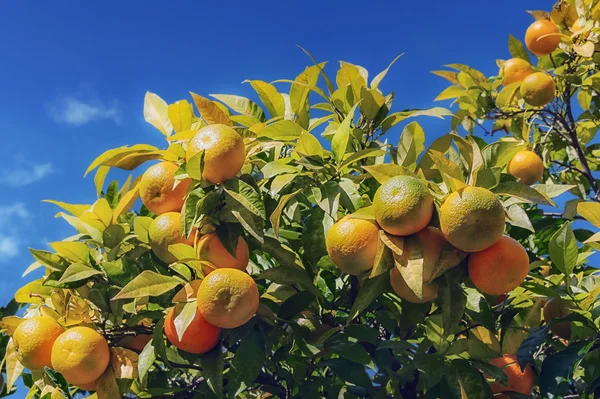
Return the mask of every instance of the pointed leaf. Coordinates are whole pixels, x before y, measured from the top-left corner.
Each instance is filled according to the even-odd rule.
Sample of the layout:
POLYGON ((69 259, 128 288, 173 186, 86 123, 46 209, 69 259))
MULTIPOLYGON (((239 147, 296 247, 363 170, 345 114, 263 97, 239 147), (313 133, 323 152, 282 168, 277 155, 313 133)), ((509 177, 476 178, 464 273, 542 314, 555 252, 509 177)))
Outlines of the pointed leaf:
POLYGON ((570 222, 566 222, 551 238, 549 244, 549 251, 553 264, 562 272, 568 276, 573 270, 577 263, 578 251, 578 245, 572 230, 570 222))
POLYGON ((147 296, 158 296, 172 289, 181 283, 181 281, 172 277, 159 274, 150 270, 144 270, 135 278, 126 285, 112 300, 134 298, 141 298, 147 296))
POLYGON ((144 117, 147 122, 151 124, 167 137, 171 135, 173 130, 173 126, 168 116, 168 107, 167 103, 154 93, 147 92, 144 101, 144 117))
POLYGON ((205 120, 207 124, 223 124, 229 126, 233 126, 228 116, 214 103, 211 100, 191 92, 190 93, 200 113, 201 117, 205 120))

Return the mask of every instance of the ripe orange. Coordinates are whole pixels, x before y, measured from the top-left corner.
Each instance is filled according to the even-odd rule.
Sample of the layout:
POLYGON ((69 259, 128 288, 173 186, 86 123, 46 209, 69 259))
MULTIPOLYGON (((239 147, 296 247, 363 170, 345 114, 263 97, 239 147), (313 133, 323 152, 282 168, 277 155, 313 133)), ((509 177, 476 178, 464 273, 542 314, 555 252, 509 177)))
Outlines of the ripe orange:
POLYGON ((507 236, 502 236, 490 247, 484 250, 470 254, 468 262, 468 269, 469 275, 475 286, 484 293, 490 295, 498 295, 505 294, 520 285, 525 279, 529 270, 529 258, 526 251, 521 244, 512 238, 507 236))
MULTIPOLYGON (((489 363, 502 369, 508 378, 507 385, 504 386, 497 382, 494 382, 491 386, 492 393, 499 393, 508 391, 512 391, 520 393, 524 395, 531 395, 534 387, 534 374, 530 365, 527 365, 522 371, 515 355, 508 355, 506 354, 499 358, 493 359, 489 363)), ((508 399, 507 395, 493 396, 496 398, 508 399)))
POLYGON ((404 236, 413 234, 423 229, 430 222, 433 212, 433 198, 430 193, 426 183, 417 178, 409 176, 397 176, 390 179, 381 185, 374 196, 373 203, 373 210, 376 219, 381 228, 390 234, 404 236))
POLYGON ((393 267, 390 273, 390 282, 393 289, 397 295, 411 303, 425 303, 434 300, 438 295, 439 284, 435 281, 428 283, 423 281, 422 287, 423 299, 419 299, 409 287, 399 271, 396 267, 393 267))
POLYGON ((86 384, 79 384, 77 387, 82 390, 89 391, 95 391, 96 389, 96 382, 94 381, 91 382, 86 384))
POLYGON ((259 303, 259 294, 257 286, 252 277, 245 272, 235 269, 226 268, 224 269, 216 269, 203 279, 198 291, 197 298, 197 305, 202 315, 209 323, 222 328, 235 328, 244 324, 250 320, 257 311, 259 303))
POLYGON ((371 269, 374 263, 378 245, 378 239, 379 229, 376 223, 369 220, 357 219, 345 216, 334 224, 330 229, 326 237, 326 245, 327 251, 333 262, 339 269, 348 274, 357 275, 371 269))
MULTIPOLYGON (((543 310, 543 317, 545 322, 548 323, 555 318, 562 318, 570 315, 572 311, 565 302, 559 299, 554 298, 545 303, 543 310)), ((563 339, 568 340, 571 338, 571 323, 567 321, 555 323, 549 328, 554 334, 563 339)))
POLYGON ((159 259, 166 263, 174 263, 177 259, 169 251, 169 246, 174 244, 181 243, 193 246, 196 234, 195 228, 192 232, 189 238, 182 237, 180 229, 180 218, 181 214, 177 212, 167 212, 156 217, 149 226, 149 239, 151 247, 153 251, 159 259))
POLYGON ((52 349, 51 359, 52 361, 52 368, 61 373, 70 384, 77 385, 88 384, 97 380, 104 372, 109 364, 110 356, 109 348, 104 337, 92 328, 79 326, 70 329, 61 334, 56 340, 52 349))
POLYGON ((141 199, 146 208, 157 215, 168 212, 175 211, 179 212, 184 204, 184 199, 192 180, 188 178, 178 182, 175 178, 175 173, 179 167, 176 164, 168 162, 162 162, 152 166, 143 174, 139 184, 139 191, 141 199))
POLYGON ((555 94, 555 85, 551 76, 545 73, 540 72, 536 72, 524 78, 520 87, 520 91, 521 95, 527 104, 537 107, 542 107, 553 101, 555 94))
POLYGON ((527 76, 533 73, 534 71, 530 63, 520 58, 513 58, 506 61, 501 69, 501 76, 503 76, 503 84, 506 86, 516 82, 520 82, 527 76))
POLYGON ((212 268, 203 264, 203 272, 205 276, 217 268, 232 268, 244 271, 248 265, 249 259, 249 249, 247 243, 241 235, 238 239, 236 250, 236 257, 232 256, 223 245, 215 232, 202 236, 198 242, 197 253, 200 260, 210 262, 213 266, 212 268))
POLYGON ((214 124, 202 128, 198 132, 189 142, 186 154, 186 159, 188 163, 193 156, 204 150, 204 165, 202 177, 211 183, 216 184, 222 183, 236 176, 244 164, 245 160, 245 148, 243 138, 234 130, 230 127, 220 124, 214 124))
POLYGON ((520 151, 509 162, 507 167, 508 173, 520 179, 520 182, 527 185, 531 185, 539 181, 543 175, 544 167, 542 159, 533 151, 520 151))
POLYGON ((466 187, 450 194, 445 200, 440 208, 440 225, 442 233, 451 244, 462 251, 469 252, 480 251, 491 246, 502 236, 505 226, 505 212, 501 203, 491 191, 480 187, 466 187))
POLYGON ((144 349, 148 342, 151 342, 152 336, 148 334, 140 334, 135 336, 128 336, 124 338, 119 341, 119 345, 123 347, 134 351, 140 353, 144 349))
POLYGON ((534 54, 538 56, 548 55, 558 48, 561 40, 559 27, 555 23, 549 20, 537 20, 529 26, 526 32, 525 39, 525 43, 528 49, 534 54))
POLYGON ((51 354, 53 345, 55 341, 64 331, 63 327, 53 318, 46 316, 39 316, 25 319, 17 326, 12 337, 15 350, 18 358, 21 364, 31 370, 43 369, 45 367, 51 367, 51 354))
POLYGON ((194 318, 188 327, 185 331, 181 340, 178 337, 175 325, 175 308, 171 308, 166 317, 164 327, 164 332, 167 339, 176 347, 184 351, 195 354, 201 354, 207 352, 213 348, 218 342, 221 329, 207 322, 198 309, 194 318))

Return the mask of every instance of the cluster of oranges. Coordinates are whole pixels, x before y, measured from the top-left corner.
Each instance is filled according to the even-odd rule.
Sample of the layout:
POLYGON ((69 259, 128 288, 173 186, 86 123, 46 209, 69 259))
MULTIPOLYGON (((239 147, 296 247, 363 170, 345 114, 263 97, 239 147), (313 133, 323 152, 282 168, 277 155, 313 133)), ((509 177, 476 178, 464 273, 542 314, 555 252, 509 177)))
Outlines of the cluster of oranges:
MULTIPOLYGON (((502 67, 501 74, 504 78, 503 82, 505 86, 515 83, 520 82, 520 93, 526 103, 535 107, 542 107, 553 101, 555 94, 555 85, 552 77, 546 73, 540 72, 535 72, 531 64, 526 60, 519 58, 513 58, 506 61, 502 67)), ((561 41, 560 30, 558 26, 553 22, 545 19, 535 21, 527 30, 525 37, 525 43, 528 49, 534 54, 538 56, 549 55, 557 49, 561 41)))
MULTIPOLYGON (((221 328, 235 328, 247 322, 255 313, 258 307, 259 297, 258 289, 253 279, 245 271, 249 261, 249 249, 243 237, 238 238, 235 256, 231 255, 214 232, 202 235, 194 228, 186 238, 180 228, 181 212, 191 179, 177 180, 175 175, 180 166, 169 162, 161 162, 149 168, 143 175, 140 181, 140 196, 146 208, 157 215, 149 227, 149 239, 152 250, 159 259, 166 263, 174 263, 176 259, 169 250, 170 245, 181 243, 196 247, 198 258, 202 261, 204 278, 199 286, 196 299, 197 305, 196 315, 181 338, 175 329, 176 307, 170 310, 165 321, 164 330, 167 339, 178 348, 191 353, 200 354, 212 349, 217 343, 221 328)), ((242 137, 230 127, 224 125, 216 124, 201 128, 188 144, 186 158, 188 164, 201 161, 194 158, 200 153, 203 159, 203 179, 213 184, 220 184, 236 176, 245 162, 245 149, 242 137)))

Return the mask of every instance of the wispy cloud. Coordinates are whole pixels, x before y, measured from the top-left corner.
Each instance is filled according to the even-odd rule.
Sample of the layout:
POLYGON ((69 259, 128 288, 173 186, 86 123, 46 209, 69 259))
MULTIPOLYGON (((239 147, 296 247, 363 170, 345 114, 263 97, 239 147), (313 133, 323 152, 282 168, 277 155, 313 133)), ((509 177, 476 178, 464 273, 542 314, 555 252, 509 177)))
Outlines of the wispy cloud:
POLYGON ((78 126, 83 125, 100 120, 111 120, 117 124, 121 124, 121 113, 117 103, 105 104, 98 101, 85 101, 74 96, 66 96, 57 100, 49 106, 50 117, 55 121, 61 123, 78 126))
POLYGON ((18 167, 13 169, 5 169, 0 172, 0 184, 4 184, 12 186, 22 186, 30 184, 40 180, 46 177, 55 171, 51 163, 45 163, 43 164, 33 165, 27 168, 22 168, 18 167))
POLYGON ((19 229, 14 227, 23 225, 23 222, 30 216, 30 212, 26 208, 24 204, 20 202, 16 202, 8 205, 0 205, 0 263, 11 259, 15 257, 20 253, 19 248, 21 245, 21 241, 18 234, 19 229))

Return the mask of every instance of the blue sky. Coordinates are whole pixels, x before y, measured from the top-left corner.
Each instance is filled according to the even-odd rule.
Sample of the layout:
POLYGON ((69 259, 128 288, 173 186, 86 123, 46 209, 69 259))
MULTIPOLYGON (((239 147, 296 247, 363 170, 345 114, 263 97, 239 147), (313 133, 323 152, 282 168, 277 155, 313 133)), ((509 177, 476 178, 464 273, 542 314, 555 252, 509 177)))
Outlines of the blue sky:
MULTIPOLYGON (((170 102, 188 97, 189 90, 202 94, 225 93, 253 96, 249 85, 240 83, 245 79, 292 79, 311 61, 294 45, 299 44, 308 49, 321 61, 328 60, 330 74, 334 76, 338 59, 366 66, 374 77, 399 53, 406 53, 382 82, 382 90, 396 92, 394 109, 434 107, 433 98, 448 84, 429 72, 447 63, 466 63, 489 74, 496 73, 495 58, 508 58, 507 42, 509 32, 521 38, 532 19, 523 9, 549 9, 554 2, 505 0, 500 8, 497 3, 477 0, 462 0, 459 7, 456 2, 352 1, 174 2, 37 2, 24 0, 17 2, 4 2, 0 10, 0 49, 3 61, 0 65, 0 135, 2 139, 0 181, 0 302, 5 303, 22 283, 21 273, 32 261, 26 247, 46 248, 46 243, 74 234, 64 221, 54 218, 57 208, 40 200, 55 199, 75 203, 92 203, 95 199, 92 175, 83 180, 83 173, 92 159, 108 148, 146 142, 164 147, 162 136, 142 119, 143 95, 149 89, 170 102)), ((422 119, 429 140, 449 131, 449 121, 422 119)), ((391 142, 397 141, 401 126, 390 134, 391 142)))

